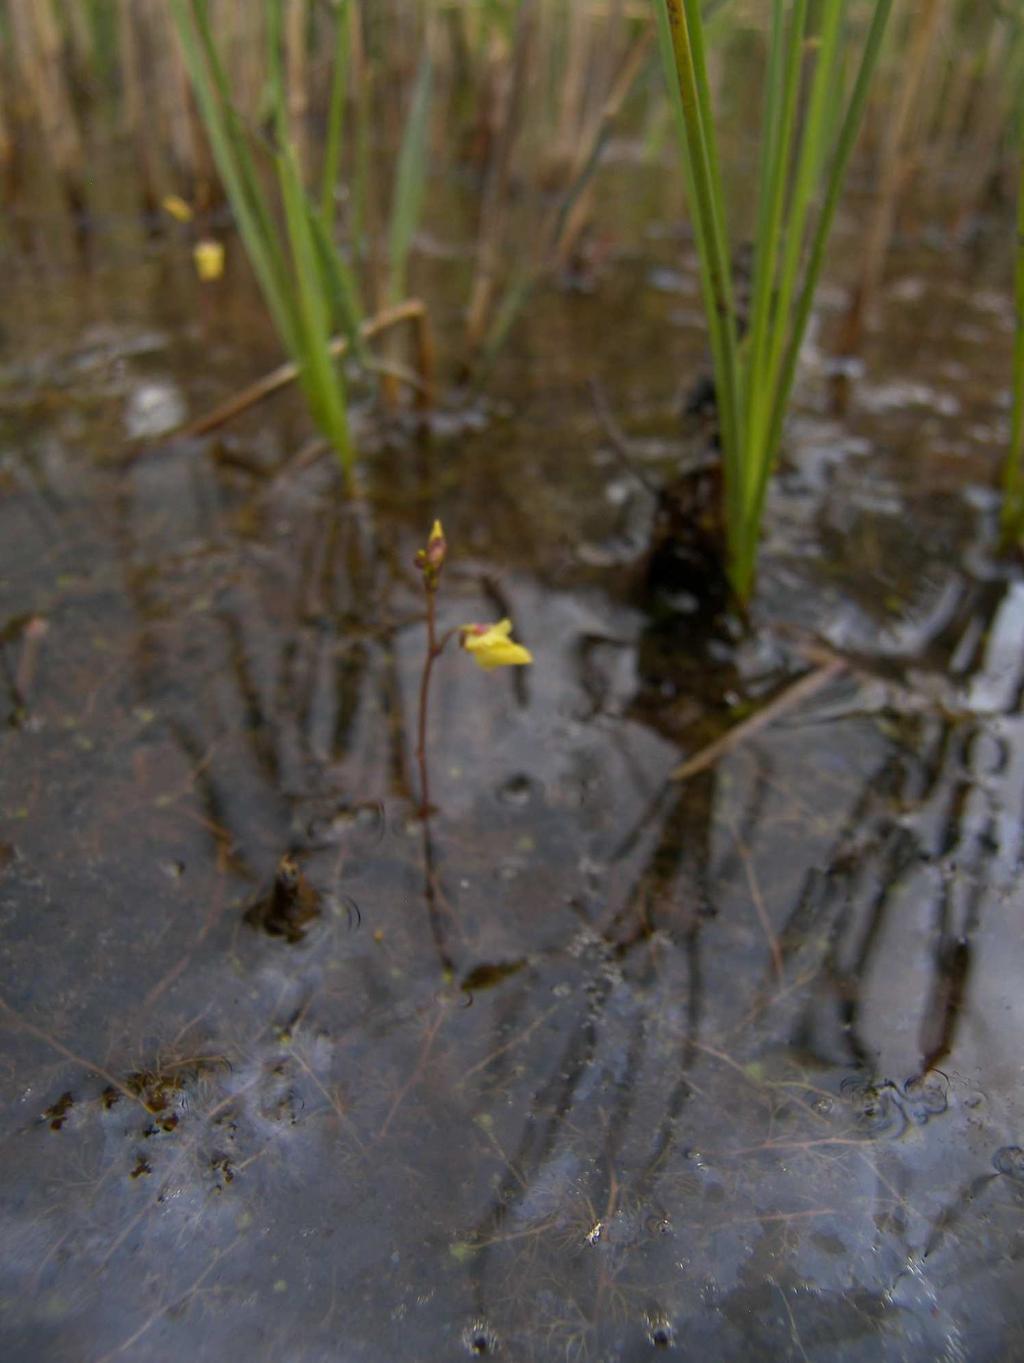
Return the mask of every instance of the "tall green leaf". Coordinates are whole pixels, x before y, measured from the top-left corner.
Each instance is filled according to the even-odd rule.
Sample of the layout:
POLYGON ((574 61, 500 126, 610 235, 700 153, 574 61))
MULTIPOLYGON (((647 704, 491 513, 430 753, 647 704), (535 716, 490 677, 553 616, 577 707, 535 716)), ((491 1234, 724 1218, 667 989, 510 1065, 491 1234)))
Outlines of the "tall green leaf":
POLYGON ((390 220, 388 298, 391 305, 396 303, 405 295, 409 255, 420 216, 426 178, 428 118, 432 84, 432 66, 428 53, 421 61, 413 96, 407 116, 397 165, 390 220))

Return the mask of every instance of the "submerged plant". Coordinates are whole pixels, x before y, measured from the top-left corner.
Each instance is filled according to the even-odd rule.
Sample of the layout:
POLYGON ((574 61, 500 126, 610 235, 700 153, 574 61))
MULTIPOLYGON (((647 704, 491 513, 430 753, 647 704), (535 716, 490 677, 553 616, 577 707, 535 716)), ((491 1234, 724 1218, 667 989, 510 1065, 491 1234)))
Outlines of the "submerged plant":
POLYGON ((836 103, 843 76, 842 40, 847 1, 773 0, 760 160, 751 305, 746 333, 741 328, 705 48, 705 25, 699 0, 653 0, 661 50, 683 149, 683 160, 712 352, 723 463, 728 572, 739 600, 748 600, 753 586, 757 545, 769 479, 777 457, 785 417, 844 176, 857 135, 893 0, 876 0, 853 87, 844 109, 836 103))
POLYGON ((435 520, 426 547, 417 552, 416 565, 421 573, 426 603, 427 649, 420 684, 417 749, 420 784, 420 812, 425 817, 430 814, 429 773, 427 758, 427 724, 430 688, 434 664, 452 639, 458 636, 463 647, 486 672, 500 667, 531 664, 534 659, 528 650, 511 639, 512 624, 507 618, 495 624, 469 624, 452 627, 440 636, 437 629, 436 599, 442 572, 447 556, 447 542, 440 520, 435 520))

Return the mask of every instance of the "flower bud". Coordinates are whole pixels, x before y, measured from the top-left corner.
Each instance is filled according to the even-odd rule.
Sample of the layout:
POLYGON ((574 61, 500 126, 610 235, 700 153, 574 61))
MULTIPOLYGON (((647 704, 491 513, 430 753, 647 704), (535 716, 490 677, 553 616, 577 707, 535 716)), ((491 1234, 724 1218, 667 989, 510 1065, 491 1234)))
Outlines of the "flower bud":
POLYGON ((426 552, 426 560, 431 569, 436 573, 441 571, 446 557, 447 543, 440 520, 435 519, 428 541, 426 552))
POLYGON ((436 591, 440 574, 445 562, 447 550, 447 543, 440 520, 435 519, 426 547, 417 551, 416 558, 416 565, 423 574, 425 585, 428 591, 436 591))

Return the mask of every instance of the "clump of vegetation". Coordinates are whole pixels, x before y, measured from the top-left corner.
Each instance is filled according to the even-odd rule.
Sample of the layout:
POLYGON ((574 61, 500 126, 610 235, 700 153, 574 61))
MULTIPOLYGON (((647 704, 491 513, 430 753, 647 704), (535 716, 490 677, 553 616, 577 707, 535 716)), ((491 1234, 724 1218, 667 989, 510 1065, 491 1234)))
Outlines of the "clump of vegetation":
MULTIPOLYGON (((334 239, 334 207, 337 200, 349 41, 349 5, 338 8, 332 85, 319 198, 307 193, 286 88, 282 0, 267 0, 267 72, 271 135, 269 141, 255 137, 238 112, 211 23, 208 0, 170 0, 188 72, 218 168, 250 260, 280 338, 298 367, 299 381, 316 422, 339 456, 348 484, 352 487, 355 453, 350 429, 346 383, 335 356, 342 348, 370 367, 364 336, 365 316, 357 275, 334 239), (276 201, 256 160, 259 150, 273 171, 276 201), (348 344, 339 347, 335 332, 348 344)), ((411 105, 395 181, 389 240, 389 301, 396 303, 405 287, 408 259, 423 196, 430 62, 423 65, 411 105)))
POLYGON ((705 23, 698 0, 655 0, 659 39, 684 154, 683 161, 711 343, 723 463, 724 504, 729 574, 736 596, 744 602, 752 591, 760 526, 770 476, 776 460, 802 342, 805 335, 846 170, 855 143, 893 0, 877 0, 853 86, 842 110, 836 104, 843 77, 843 30, 848 7, 844 0, 773 2, 762 133, 749 325, 743 330, 737 306, 737 289, 705 51, 705 23))
MULTIPOLYGON (((752 592, 760 524, 838 198, 868 100, 874 191, 858 244, 857 280, 836 349, 857 354, 882 284, 891 240, 911 215, 938 217, 956 238, 977 222, 979 206, 1009 198, 1019 139, 1024 38, 1019 6, 926 0, 891 14, 892 0, 781 0, 750 7, 719 0, 653 0, 653 7, 554 0, 318 0, 264 0, 243 7, 226 0, 142 0, 132 5, 57 5, 8 0, 0 28, 0 59, 8 79, 0 106, 0 175, 17 244, 39 255, 60 249, 59 232, 36 232, 20 201, 38 171, 58 182, 82 256, 102 248, 106 181, 89 173, 97 127, 131 148, 147 234, 161 230, 159 204, 196 215, 196 268, 209 280, 220 271, 224 250, 209 237, 218 173, 269 312, 294 367, 275 376, 266 393, 298 376, 312 414, 352 481, 355 457, 346 374, 371 375, 388 401, 407 380, 423 394, 430 384, 402 367, 382 334, 424 305, 405 300, 428 172, 477 191, 466 199, 473 216, 454 337, 453 373, 481 380, 546 280, 589 289, 615 245, 609 233, 594 230, 605 153, 621 131, 632 155, 656 160, 672 117, 660 83, 648 80, 657 33, 679 134, 708 315, 722 451, 721 507, 710 533, 741 600, 752 592), (736 56, 764 42, 767 61, 749 310, 738 205, 726 202, 719 167, 720 123, 705 63, 705 44, 728 56, 727 86, 737 87, 736 56), (430 137, 434 80, 447 90, 443 136, 430 137)), ((1004 472, 1003 530, 1008 544, 1024 535, 1024 424, 1018 399, 1004 472)), ((1018 341, 1014 391, 1024 385, 1024 346, 1018 341)))

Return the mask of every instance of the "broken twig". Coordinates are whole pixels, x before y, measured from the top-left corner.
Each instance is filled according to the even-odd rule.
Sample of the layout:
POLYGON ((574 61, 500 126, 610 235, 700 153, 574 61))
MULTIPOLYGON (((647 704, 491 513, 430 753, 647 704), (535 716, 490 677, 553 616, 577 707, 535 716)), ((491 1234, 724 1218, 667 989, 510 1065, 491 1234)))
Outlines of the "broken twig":
POLYGON ((833 658, 800 678, 784 690, 755 714, 735 726, 724 735, 705 747, 674 769, 669 779, 682 782, 711 767, 723 757, 747 741, 804 701, 815 694, 847 669, 847 663, 842 658, 833 658))
MULTIPOLYGON (((172 439, 194 439, 209 433, 296 380, 299 374, 299 366, 291 361, 283 364, 203 415, 163 434, 157 443, 163 444, 172 439)), ((425 305, 420 300, 411 299, 386 309, 363 323, 360 329, 363 337, 369 339, 404 322, 412 324, 415 332, 417 371, 414 383, 417 394, 417 405, 421 408, 430 404, 433 390, 433 347, 425 305)), ((339 336, 330 341, 330 353, 335 359, 345 355, 349 349, 349 339, 339 336)), ((136 456, 147 446, 132 451, 136 456)))

